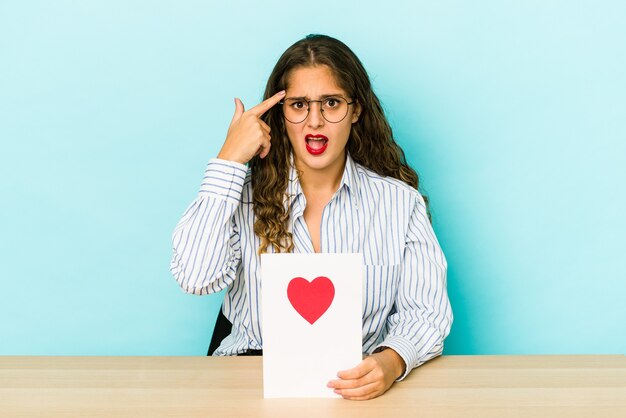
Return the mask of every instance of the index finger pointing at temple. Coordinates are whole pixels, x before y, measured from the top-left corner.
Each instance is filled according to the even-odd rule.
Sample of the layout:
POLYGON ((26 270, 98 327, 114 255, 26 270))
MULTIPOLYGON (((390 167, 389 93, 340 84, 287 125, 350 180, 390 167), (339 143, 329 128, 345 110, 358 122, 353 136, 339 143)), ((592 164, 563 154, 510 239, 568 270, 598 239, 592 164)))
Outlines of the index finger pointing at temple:
POLYGON ((249 112, 259 117, 261 116, 270 109, 283 99, 285 95, 285 90, 282 90, 249 110, 249 112))

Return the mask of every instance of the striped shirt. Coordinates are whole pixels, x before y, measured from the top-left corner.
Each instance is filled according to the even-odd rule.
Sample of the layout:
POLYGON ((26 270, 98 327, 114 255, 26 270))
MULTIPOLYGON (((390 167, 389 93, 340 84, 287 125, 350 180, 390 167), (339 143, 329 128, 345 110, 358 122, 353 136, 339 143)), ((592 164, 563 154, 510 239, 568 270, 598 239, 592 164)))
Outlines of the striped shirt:
MULTIPOLYGON (((453 318, 446 287, 447 263, 427 216, 424 200, 417 190, 397 179, 381 176, 358 164, 348 154, 340 187, 323 210, 320 233, 321 253, 361 253, 365 267, 363 285, 363 353, 369 354, 384 347, 391 347, 402 357, 407 367, 402 379, 414 368, 442 353, 444 340, 449 333, 453 318)), ((251 175, 246 165, 213 158, 208 164, 198 196, 187 209, 173 232, 173 254, 170 269, 183 290, 188 293, 202 295, 227 289, 223 304, 224 315, 233 323, 232 333, 223 340, 215 355, 235 355, 249 349, 262 349, 260 289, 260 257, 257 253, 261 239, 252 232, 255 219, 252 202, 251 175)), ((313 244, 303 216, 306 201, 295 169, 291 167, 286 204, 290 206, 291 214, 288 227, 293 236, 294 253, 314 253, 313 244)))

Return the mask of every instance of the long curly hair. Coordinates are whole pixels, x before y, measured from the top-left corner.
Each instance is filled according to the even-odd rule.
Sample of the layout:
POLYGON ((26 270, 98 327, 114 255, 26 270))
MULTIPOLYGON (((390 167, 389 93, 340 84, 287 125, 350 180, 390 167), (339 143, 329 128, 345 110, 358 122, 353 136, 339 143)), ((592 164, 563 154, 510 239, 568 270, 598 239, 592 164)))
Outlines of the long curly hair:
MULTIPOLYGON (((297 68, 317 66, 329 66, 339 86, 354 100, 360 104, 361 112, 358 121, 352 125, 346 149, 355 162, 381 175, 396 178, 418 189, 418 175, 406 162, 405 154, 393 137, 392 131, 379 101, 373 90, 366 70, 356 55, 341 41, 325 35, 311 34, 300 40, 287 49, 278 60, 268 80, 264 94, 264 100, 286 88, 290 72, 297 68)), ((256 218, 253 231, 261 238, 259 254, 266 252, 270 244, 276 252, 293 252, 293 236, 287 229, 290 216, 287 194, 292 148, 287 136, 281 106, 275 106, 262 116, 262 120, 270 126, 272 134, 271 150, 265 158, 254 157, 250 162, 253 193, 253 207, 256 218)), ((424 196, 427 206, 429 200, 424 196)))

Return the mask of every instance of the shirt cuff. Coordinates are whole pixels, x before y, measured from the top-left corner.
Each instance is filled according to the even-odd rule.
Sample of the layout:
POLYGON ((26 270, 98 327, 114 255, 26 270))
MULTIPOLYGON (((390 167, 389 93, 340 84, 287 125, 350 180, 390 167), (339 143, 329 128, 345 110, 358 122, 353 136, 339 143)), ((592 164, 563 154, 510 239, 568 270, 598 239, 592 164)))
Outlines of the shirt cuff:
POLYGON ((405 371, 396 381, 401 381, 408 375, 411 370, 419 365, 418 362, 419 354, 415 346, 411 341, 399 336, 388 336, 385 340, 374 349, 373 352, 381 351, 384 348, 390 348, 397 352, 403 360, 406 366, 405 371))
POLYGON ((201 186, 200 193, 208 193, 216 197, 224 199, 236 204, 241 200, 242 192, 248 169, 246 165, 236 162, 214 158, 209 160, 201 186))

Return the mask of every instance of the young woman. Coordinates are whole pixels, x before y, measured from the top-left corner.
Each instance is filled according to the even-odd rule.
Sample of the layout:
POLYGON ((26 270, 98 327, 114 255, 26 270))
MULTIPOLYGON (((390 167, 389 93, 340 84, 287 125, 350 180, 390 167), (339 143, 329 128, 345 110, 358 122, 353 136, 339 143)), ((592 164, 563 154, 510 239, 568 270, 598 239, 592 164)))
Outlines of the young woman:
POLYGON ((222 148, 217 157, 209 162, 199 194, 184 214, 173 234, 173 253, 171 271, 185 292, 202 295, 227 289, 222 312, 233 324, 232 333, 222 341, 215 355, 240 355, 262 349, 260 322, 260 254, 265 252, 328 253, 361 253, 365 264, 363 330, 363 361, 354 368, 342 371, 327 385, 347 399, 368 399, 381 395, 396 381, 404 379, 412 369, 441 354, 453 319, 446 288, 446 261, 430 224, 426 200, 418 191, 418 175, 405 162, 404 153, 393 138, 391 129, 362 64, 345 44, 328 36, 310 35, 288 48, 278 61, 267 83, 263 102, 246 111, 242 102, 235 98, 235 111, 222 148))

